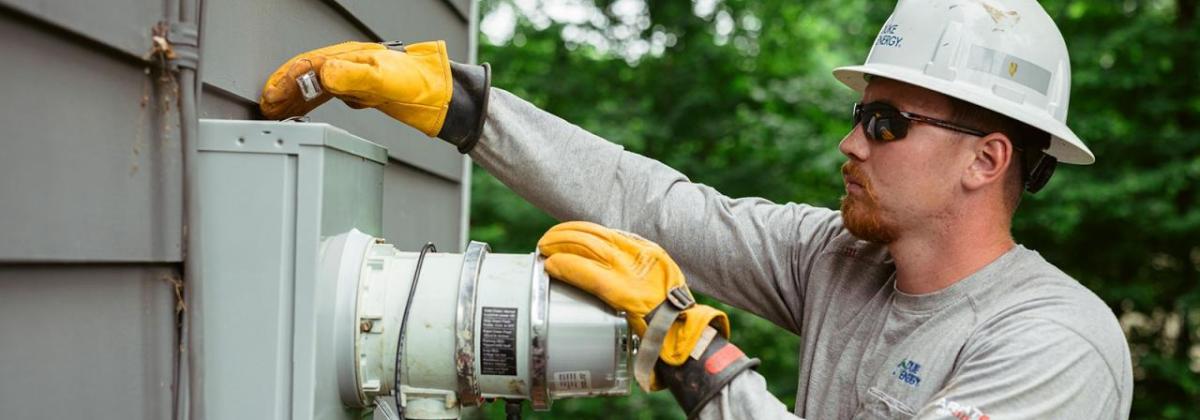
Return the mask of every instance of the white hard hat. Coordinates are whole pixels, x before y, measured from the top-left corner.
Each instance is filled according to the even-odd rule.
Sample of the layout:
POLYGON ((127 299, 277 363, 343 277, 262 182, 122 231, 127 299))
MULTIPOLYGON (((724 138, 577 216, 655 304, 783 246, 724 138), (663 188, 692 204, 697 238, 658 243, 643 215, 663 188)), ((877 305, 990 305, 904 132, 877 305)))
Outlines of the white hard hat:
POLYGON ((864 65, 836 68, 833 74, 839 81, 860 92, 866 88, 868 75, 893 79, 951 96, 1007 116, 1049 133, 1052 141, 1046 153, 1064 163, 1091 164, 1095 159, 1091 151, 1065 124, 1069 101, 1071 76, 1069 58, 1064 39, 1053 21, 1035 0, 900 0, 876 38, 864 65))

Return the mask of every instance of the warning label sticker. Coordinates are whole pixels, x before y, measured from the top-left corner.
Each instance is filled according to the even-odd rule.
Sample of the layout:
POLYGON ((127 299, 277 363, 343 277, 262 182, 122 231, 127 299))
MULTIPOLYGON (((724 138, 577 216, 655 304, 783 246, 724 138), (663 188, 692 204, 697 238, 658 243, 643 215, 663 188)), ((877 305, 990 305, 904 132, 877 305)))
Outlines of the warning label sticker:
POLYGON ((567 371, 565 372, 559 372, 555 373, 555 381, 556 389, 560 391, 569 391, 590 389, 590 371, 567 371))
POLYGON ((490 307, 482 307, 482 313, 480 347, 480 357, 481 373, 485 375, 496 375, 513 376, 517 375, 516 354, 516 333, 518 313, 517 308, 490 307))

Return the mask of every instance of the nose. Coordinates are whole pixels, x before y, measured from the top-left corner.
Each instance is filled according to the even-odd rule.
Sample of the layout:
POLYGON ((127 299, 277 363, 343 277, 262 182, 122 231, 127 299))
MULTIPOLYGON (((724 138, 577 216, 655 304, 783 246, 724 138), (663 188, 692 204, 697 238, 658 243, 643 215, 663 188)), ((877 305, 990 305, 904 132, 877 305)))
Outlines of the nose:
POLYGON ((862 124, 856 124, 852 130, 843 138, 839 144, 839 149, 841 153, 853 160, 862 161, 866 160, 869 155, 869 145, 862 128, 862 124))

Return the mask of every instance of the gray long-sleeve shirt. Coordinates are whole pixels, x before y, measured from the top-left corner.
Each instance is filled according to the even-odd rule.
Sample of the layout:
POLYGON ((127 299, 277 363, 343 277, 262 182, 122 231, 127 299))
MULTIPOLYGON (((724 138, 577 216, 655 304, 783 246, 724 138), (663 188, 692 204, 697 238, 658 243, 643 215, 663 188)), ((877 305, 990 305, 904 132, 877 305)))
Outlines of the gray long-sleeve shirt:
POLYGON ((884 247, 856 239, 843 228, 839 211, 798 204, 777 204, 758 198, 729 198, 656 161, 634 154, 541 110, 503 90, 493 88, 483 137, 471 157, 520 195, 559 220, 586 220, 637 233, 662 245, 682 268, 692 289, 758 315, 802 337, 797 405, 793 413, 768 392, 760 372, 744 372, 703 409, 702 418, 784 418, 796 416, 814 419, 871 418, 972 419, 1127 419, 1131 403, 1132 379, 1129 350, 1114 315, 1098 297, 1032 251, 1018 245, 982 269, 944 289, 924 295, 909 295, 894 289, 894 264, 884 247))

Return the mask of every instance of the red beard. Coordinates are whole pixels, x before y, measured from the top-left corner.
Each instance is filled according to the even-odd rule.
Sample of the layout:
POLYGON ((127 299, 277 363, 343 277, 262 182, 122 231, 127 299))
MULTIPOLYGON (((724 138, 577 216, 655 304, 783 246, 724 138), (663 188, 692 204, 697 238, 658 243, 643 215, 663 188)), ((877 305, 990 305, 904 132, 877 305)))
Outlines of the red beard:
POLYGON ((882 210, 879 205, 871 181, 863 174, 858 166, 846 162, 842 167, 842 172, 845 177, 862 186, 862 192, 858 194, 847 194, 842 198, 841 209, 844 226, 853 234, 860 239, 875 243, 886 244, 896 241, 897 235, 895 227, 886 223, 882 216, 882 210))

